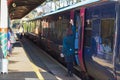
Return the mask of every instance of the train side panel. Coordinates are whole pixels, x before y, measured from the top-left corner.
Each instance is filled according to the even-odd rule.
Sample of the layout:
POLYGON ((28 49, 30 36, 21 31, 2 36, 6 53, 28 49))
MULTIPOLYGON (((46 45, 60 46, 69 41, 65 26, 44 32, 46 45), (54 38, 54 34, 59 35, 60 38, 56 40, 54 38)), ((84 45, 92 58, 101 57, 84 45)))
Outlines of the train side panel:
POLYGON ((99 5, 90 7, 86 9, 86 19, 85 30, 85 34, 84 57, 86 67, 88 74, 98 80, 114 80, 114 73, 113 68, 114 70, 113 59, 113 48, 114 44, 115 28, 115 4, 117 3, 113 2, 107 2, 109 3, 104 3, 99 5))
MULTIPOLYGON (((85 30, 81 32, 81 30, 78 26, 82 26, 81 21, 80 13, 81 7, 72 10, 77 13, 77 16, 76 13, 73 15, 78 17, 79 18, 75 18, 75 22, 76 22, 75 26, 77 27, 76 32, 78 32, 78 35, 81 35, 82 32, 84 32, 84 38, 83 42, 81 42, 81 38, 80 36, 78 44, 80 49, 82 43, 84 42, 83 46, 83 49, 81 57, 79 57, 78 61, 80 60, 81 63, 81 60, 83 65, 82 69, 80 66, 82 65, 80 63, 78 64, 74 66, 75 70, 77 68, 78 71, 82 71, 80 70, 87 72, 90 77, 91 75, 94 79, 99 80, 115 80, 115 78, 119 78, 116 80, 119 80, 120 70, 120 46, 120 42, 118 42, 118 54, 114 54, 114 48, 116 25, 116 21, 117 21, 116 17, 117 12, 119 13, 120 14, 118 11, 116 12, 116 6, 117 2, 115 1, 109 1, 107 2, 99 3, 95 5, 91 6, 93 5, 86 6, 85 11, 84 29, 85 30)), ((39 39, 37 43, 44 46, 44 50, 45 48, 48 52, 49 50, 49 54, 55 57, 55 58, 63 63, 64 63, 64 59, 60 57, 61 50, 62 46, 62 39, 64 35, 65 31, 65 27, 67 27, 69 23, 70 16, 70 12, 71 10, 67 10, 60 13, 44 17, 39 20, 39 25, 40 33, 37 35, 39 39)), ((120 23, 118 20, 118 29, 120 30, 120 23)), ((118 34, 118 41, 120 40, 120 34, 118 34)), ((33 40, 34 39, 37 37, 33 36, 33 40)), ((33 25, 33 23, 29 23, 32 25, 33 25)), ((30 31, 32 30, 30 29, 29 29, 30 31)), ((120 18, 117 19, 119 20, 120 18)))

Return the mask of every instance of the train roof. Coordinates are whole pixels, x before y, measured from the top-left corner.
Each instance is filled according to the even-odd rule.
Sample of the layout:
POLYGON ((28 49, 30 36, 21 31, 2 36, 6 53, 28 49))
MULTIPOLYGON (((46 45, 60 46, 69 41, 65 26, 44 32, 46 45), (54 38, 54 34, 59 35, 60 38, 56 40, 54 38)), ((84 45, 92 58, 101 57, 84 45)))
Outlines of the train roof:
POLYGON ((29 13, 31 11, 40 5, 47 0, 7 0, 8 2, 8 8, 9 14, 11 19, 19 19, 23 17, 29 13))
POLYGON ((79 7, 83 7, 82 6, 94 3, 99 2, 97 3, 101 2, 110 1, 108 0, 87 0, 80 2, 72 5, 61 8, 55 11, 52 11, 48 13, 44 14, 41 15, 33 19, 27 21, 31 21, 39 19, 43 17, 49 16, 52 15, 65 11, 79 7))

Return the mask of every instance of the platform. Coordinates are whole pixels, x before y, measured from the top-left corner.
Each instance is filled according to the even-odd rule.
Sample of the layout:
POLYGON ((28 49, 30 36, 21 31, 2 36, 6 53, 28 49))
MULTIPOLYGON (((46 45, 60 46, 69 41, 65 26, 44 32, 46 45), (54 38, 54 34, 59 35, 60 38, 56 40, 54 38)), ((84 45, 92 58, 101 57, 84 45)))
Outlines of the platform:
POLYGON ((12 54, 10 57, 8 57, 9 62, 8 67, 8 74, 0 74, 0 80, 39 80, 37 76, 34 71, 30 61, 27 57, 27 56, 24 51, 24 50, 21 46, 20 42, 19 41, 15 44, 15 48, 14 46, 12 54))
POLYGON ((0 80, 80 80, 79 78, 74 75, 73 77, 69 77, 65 76, 66 72, 67 72, 63 66, 58 63, 58 62, 53 59, 42 50, 34 44, 28 40, 24 39, 20 41, 17 41, 13 49, 12 56, 8 57, 9 62, 8 69, 8 74, 0 74, 0 80))

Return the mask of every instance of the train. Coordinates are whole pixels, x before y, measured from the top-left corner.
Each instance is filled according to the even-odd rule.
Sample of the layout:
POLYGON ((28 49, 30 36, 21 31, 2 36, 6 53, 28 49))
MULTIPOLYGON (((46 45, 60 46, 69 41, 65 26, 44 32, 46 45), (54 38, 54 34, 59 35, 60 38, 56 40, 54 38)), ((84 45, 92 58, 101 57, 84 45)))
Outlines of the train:
POLYGON ((64 58, 61 58, 60 55, 62 46, 62 42, 64 34, 65 28, 70 25, 69 24, 69 20, 73 18, 74 24, 76 27, 75 47, 75 57, 74 68, 76 69, 86 77, 82 80, 87 79, 85 80, 92 78, 91 80, 120 80, 120 2, 116 0, 96 0, 98 1, 86 4, 81 4, 74 6, 70 7, 68 6, 62 9, 63 8, 56 10, 58 11, 51 12, 38 17, 27 21, 24 25, 25 32, 25 36, 33 41, 44 49, 49 52, 48 54, 52 55, 55 59, 59 60, 62 63, 64 63, 64 58))

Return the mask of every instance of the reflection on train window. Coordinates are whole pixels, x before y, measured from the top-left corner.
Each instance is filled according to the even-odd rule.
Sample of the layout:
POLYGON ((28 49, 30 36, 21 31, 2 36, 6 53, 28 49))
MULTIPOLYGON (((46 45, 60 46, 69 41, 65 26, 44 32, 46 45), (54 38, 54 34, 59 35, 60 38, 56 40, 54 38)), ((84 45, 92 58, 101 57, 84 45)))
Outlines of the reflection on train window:
POLYGON ((114 32, 114 20, 112 19, 105 19, 107 20, 102 20, 101 23, 101 33, 102 41, 102 45, 103 51, 102 49, 104 56, 104 58, 109 61, 111 62, 112 61, 113 51, 113 46, 114 32))
POLYGON ((113 43, 114 39, 113 41, 114 37, 114 20, 112 19, 104 19, 106 20, 101 20, 101 30, 100 31, 101 35, 95 37, 95 39, 97 47, 97 56, 98 58, 103 60, 105 63, 107 60, 107 63, 112 63, 113 53, 113 43))

